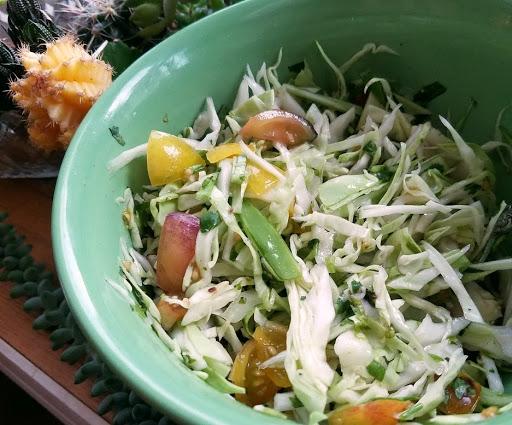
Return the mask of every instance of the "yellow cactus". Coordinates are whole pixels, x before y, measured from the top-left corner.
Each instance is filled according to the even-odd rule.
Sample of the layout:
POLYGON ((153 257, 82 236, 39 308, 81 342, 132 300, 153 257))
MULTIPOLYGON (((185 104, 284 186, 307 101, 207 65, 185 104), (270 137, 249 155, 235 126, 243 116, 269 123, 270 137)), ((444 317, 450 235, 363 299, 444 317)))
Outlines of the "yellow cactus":
POLYGON ((82 46, 78 44, 69 36, 65 36, 48 45, 45 53, 40 54, 32 52, 25 48, 18 52, 19 59, 26 70, 25 76, 11 83, 11 94, 13 99, 25 112, 28 116, 28 132, 32 141, 46 151, 66 149, 78 126, 88 111, 94 103, 110 84, 112 80, 112 72, 111 67, 101 60, 93 58, 82 46))

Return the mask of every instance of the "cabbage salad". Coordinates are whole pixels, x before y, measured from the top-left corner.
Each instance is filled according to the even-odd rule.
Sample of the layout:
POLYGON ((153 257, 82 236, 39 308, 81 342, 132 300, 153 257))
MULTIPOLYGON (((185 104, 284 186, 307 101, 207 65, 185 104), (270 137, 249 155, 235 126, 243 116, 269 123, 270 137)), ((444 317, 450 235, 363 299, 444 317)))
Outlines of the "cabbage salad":
POLYGON ((512 396, 505 393, 501 374, 510 371, 512 359, 512 299, 510 295, 512 260, 503 256, 500 243, 511 226, 511 209, 504 203, 496 204, 494 167, 486 152, 506 145, 498 140, 479 146, 465 142, 453 124, 441 116, 437 129, 432 125, 428 102, 444 90, 438 82, 424 87, 413 97, 398 95, 388 81, 364 70, 354 73, 354 64, 367 54, 395 53, 387 47, 369 44, 339 67, 317 46, 337 82, 333 92, 321 89, 306 61, 289 68, 293 77, 285 83, 277 77, 282 53, 274 66, 263 66, 254 74, 248 66, 231 109, 221 114, 209 97, 205 109, 179 136, 152 130, 148 143, 128 151, 108 164, 113 172, 137 156, 146 155, 151 185, 134 194, 129 187, 118 201, 124 205, 123 219, 130 232, 131 242, 122 241, 122 283, 109 279, 169 348, 201 380, 259 411, 306 424, 384 425, 405 422, 428 424, 459 424, 483 420, 512 408, 512 396))

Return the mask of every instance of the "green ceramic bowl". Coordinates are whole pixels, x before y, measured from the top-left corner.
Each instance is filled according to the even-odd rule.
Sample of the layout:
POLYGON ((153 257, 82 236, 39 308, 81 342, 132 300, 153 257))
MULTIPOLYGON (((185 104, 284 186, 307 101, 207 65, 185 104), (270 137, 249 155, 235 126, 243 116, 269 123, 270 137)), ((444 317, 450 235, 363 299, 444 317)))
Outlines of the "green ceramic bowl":
MULTIPOLYGON (((438 79, 448 87, 448 92, 433 105, 435 111, 460 116, 473 96, 479 103, 464 132, 468 140, 477 141, 492 138, 495 120, 499 110, 512 100, 510 73, 512 69, 512 2, 489 0, 344 0, 279 0, 247 0, 186 28, 154 48, 119 77, 91 110, 77 132, 62 165, 55 195, 53 221, 53 240, 58 273, 71 308, 88 339, 111 368, 146 401, 178 422, 206 425, 237 424, 285 424, 282 420, 266 417, 216 392, 181 365, 119 294, 104 279, 118 277, 119 238, 127 235, 120 218, 121 208, 114 201, 127 186, 137 187, 147 181, 144 160, 133 163, 112 177, 107 176, 106 163, 126 149, 145 142, 151 129, 177 133, 191 123, 202 107, 206 96, 212 96, 217 105, 232 103, 240 79, 247 63, 254 68, 264 62, 273 63, 281 46, 284 50, 282 77, 288 66, 306 58, 315 68, 320 59, 314 40, 319 40, 326 51, 340 63, 368 42, 384 43, 399 52, 401 56, 379 55, 369 59, 380 73, 415 89, 438 79), (109 127, 118 126, 127 143, 123 148, 110 136, 109 127)), ((512 412, 487 422, 494 425, 512 423, 512 412)), ((500 194, 507 195, 505 179, 501 179, 500 194)), ((512 380, 508 380, 507 389, 512 393, 512 380)))

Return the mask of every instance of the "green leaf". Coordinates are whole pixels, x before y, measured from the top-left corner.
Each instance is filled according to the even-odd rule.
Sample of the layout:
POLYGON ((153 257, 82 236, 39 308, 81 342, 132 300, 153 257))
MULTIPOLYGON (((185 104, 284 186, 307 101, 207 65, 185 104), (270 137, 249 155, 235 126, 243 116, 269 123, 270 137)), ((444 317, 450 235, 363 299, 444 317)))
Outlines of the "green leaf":
POLYGON ((342 297, 340 297, 334 302, 335 312, 337 314, 342 314, 349 310, 350 306, 350 302, 349 300, 342 297))
POLYGON ((163 0, 162 4, 163 8, 164 19, 169 23, 171 23, 174 19, 176 15, 178 0, 163 0))
POLYGON ((161 0, 126 0, 123 5, 129 8, 134 8, 143 4, 148 4, 146 3, 155 4, 161 4, 161 0))
POLYGON ((112 136, 121 146, 124 146, 125 144, 124 138, 122 136, 119 131, 119 127, 115 126, 113 126, 109 128, 109 129, 112 136))
POLYGON ((157 22, 144 28, 137 33, 138 36, 142 38, 149 39, 150 39, 157 36, 162 33, 169 24, 166 19, 162 19, 157 22))
POLYGON ((220 215, 217 211, 208 211, 207 213, 203 215, 200 219, 200 230, 202 233, 206 233, 210 231, 219 225, 222 221, 220 215))
POLYGON ((290 401, 293 407, 296 408, 296 409, 304 406, 300 399, 299 400, 297 396, 292 396, 294 397, 290 397, 290 401))
POLYGON ((113 80, 119 75, 143 54, 135 49, 131 48, 122 41, 117 41, 115 42, 108 42, 102 54, 102 60, 111 65, 114 71, 113 80))
POLYGON ((144 3, 134 8, 130 17, 130 21, 136 25, 143 28, 150 26, 158 21, 162 13, 162 9, 161 5, 149 3, 144 3))
POLYGON ((298 250, 297 255, 302 259, 305 261, 312 260, 314 259, 318 251, 319 241, 320 243, 319 239, 314 238, 309 241, 306 246, 298 250))
POLYGON ((360 289, 362 285, 361 282, 354 280, 351 282, 352 292, 355 293, 359 292, 360 289))
POLYGON ((385 183, 391 181, 394 175, 394 171, 393 171, 386 165, 381 165, 373 167, 372 166, 371 173, 374 174, 380 181, 385 183))
POLYGON ((452 387, 454 391, 455 396, 460 400, 465 396, 468 394, 474 395, 475 390, 473 389, 467 381, 459 377, 457 377, 452 383, 452 387))
POLYGON ((477 105, 477 101, 473 98, 471 98, 470 102, 464 114, 463 115, 456 124, 455 127, 458 132, 462 131, 468 118, 472 111, 477 105))

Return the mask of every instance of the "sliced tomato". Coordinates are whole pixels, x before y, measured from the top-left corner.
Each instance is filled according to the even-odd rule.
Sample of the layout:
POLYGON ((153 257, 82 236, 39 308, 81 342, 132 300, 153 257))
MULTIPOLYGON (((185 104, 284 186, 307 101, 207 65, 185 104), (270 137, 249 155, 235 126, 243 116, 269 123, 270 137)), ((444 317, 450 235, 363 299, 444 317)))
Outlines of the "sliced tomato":
POLYGON ((437 411, 447 414, 465 414, 472 413, 476 407, 481 393, 481 388, 480 384, 472 379, 467 375, 463 373, 460 373, 455 380, 445 388, 445 401, 437 407, 437 411))
MULTIPOLYGON (((253 337, 257 344, 257 354, 259 362, 263 362, 267 360, 286 349, 286 337, 288 329, 286 326, 276 323, 269 322, 264 326, 256 328, 253 337)), ((284 388, 292 386, 291 385, 285 369, 280 367, 273 368, 269 367, 262 370, 277 386, 284 388)))
POLYGON ((218 146, 208 151, 206 155, 207 158, 210 163, 216 163, 226 158, 229 158, 237 155, 241 155, 242 151, 238 143, 227 143, 218 146))
MULTIPOLYGON (((250 197, 258 197, 264 194, 275 186, 279 183, 279 179, 277 177, 266 170, 261 168, 255 163, 251 161, 248 161, 247 169, 250 173, 247 182, 246 195, 250 197)), ((274 166, 275 170, 281 173, 285 173, 279 168, 274 166)))
POLYGON ((188 267, 195 255, 195 248, 197 235, 199 231, 199 219, 193 215, 181 212, 172 212, 167 215, 164 222, 160 237, 157 256, 157 285, 161 288, 169 295, 182 295, 182 288, 183 278, 188 267))
POLYGON ((345 406, 335 410, 328 418, 328 425, 395 425, 399 422, 398 415, 409 408, 412 403, 408 401, 395 400, 391 399, 380 399, 353 406, 345 406))
POLYGON ((231 379, 235 385, 246 388, 246 394, 234 394, 237 400, 249 406, 253 406, 271 401, 279 389, 267 375, 264 371, 258 368, 259 363, 257 352, 257 343, 253 338, 245 343, 241 350, 236 357, 233 366, 231 374, 231 379))
POLYGON ((289 112, 281 110, 268 110, 260 113, 250 118, 247 123, 243 126, 239 133, 242 137, 259 139, 282 143, 288 146, 296 146, 303 143, 313 141, 317 135, 311 123, 305 119, 299 116, 289 112))
POLYGON ((159 312, 160 312, 161 320, 160 322, 162 327, 166 330, 170 330, 174 325, 177 321, 181 320, 186 315, 187 309, 177 303, 169 303, 166 301, 161 299, 157 302, 156 306, 159 312))
POLYGON ((205 163, 197 151, 180 138, 170 134, 159 131, 153 130, 150 134, 148 141, 147 152, 147 167, 150 180, 152 185, 161 185, 170 183, 184 179, 186 170, 195 165, 204 165, 205 163))

